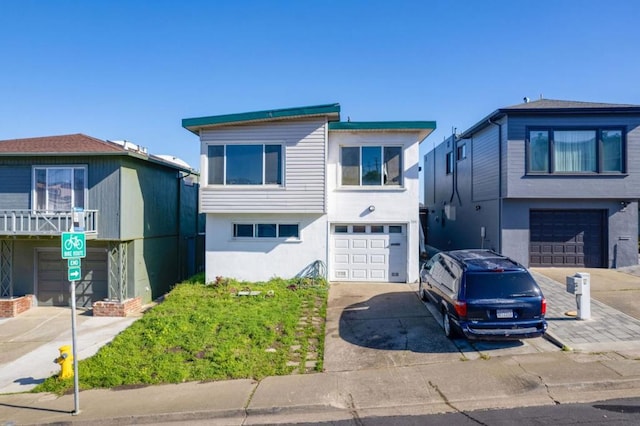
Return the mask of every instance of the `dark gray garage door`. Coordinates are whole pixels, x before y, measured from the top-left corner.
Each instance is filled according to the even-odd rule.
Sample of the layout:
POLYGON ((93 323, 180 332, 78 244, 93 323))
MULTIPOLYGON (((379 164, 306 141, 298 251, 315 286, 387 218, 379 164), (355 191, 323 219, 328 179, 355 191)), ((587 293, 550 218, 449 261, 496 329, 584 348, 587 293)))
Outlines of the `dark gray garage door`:
POLYGON ((589 267, 604 267, 604 251, 606 210, 530 210, 530 266, 547 266, 570 267, 574 266, 589 267))
MULTIPOLYGON (((67 260, 62 260, 60 250, 37 250, 37 298, 39 306, 70 306, 70 289, 67 277, 67 260)), ((108 278, 107 255, 106 250, 98 250, 88 249, 87 257, 81 260, 81 280, 76 282, 76 303, 78 307, 90 308, 93 302, 107 298, 108 278)))

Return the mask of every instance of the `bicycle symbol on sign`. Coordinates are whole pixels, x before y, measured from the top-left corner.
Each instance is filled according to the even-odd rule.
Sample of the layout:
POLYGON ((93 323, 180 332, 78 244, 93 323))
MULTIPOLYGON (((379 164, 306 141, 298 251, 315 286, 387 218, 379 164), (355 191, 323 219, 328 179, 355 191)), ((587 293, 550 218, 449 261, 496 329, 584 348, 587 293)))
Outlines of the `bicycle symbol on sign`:
POLYGON ((76 235, 72 235, 71 237, 67 239, 64 243, 64 249, 67 251, 74 249, 75 250, 82 250, 84 244, 82 240, 77 236, 76 235))

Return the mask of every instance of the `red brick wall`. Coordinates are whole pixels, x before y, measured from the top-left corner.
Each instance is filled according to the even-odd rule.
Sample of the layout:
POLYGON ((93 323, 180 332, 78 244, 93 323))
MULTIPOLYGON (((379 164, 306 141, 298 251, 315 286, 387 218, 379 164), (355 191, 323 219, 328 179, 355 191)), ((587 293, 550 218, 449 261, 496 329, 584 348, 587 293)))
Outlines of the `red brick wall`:
POLYGON ((33 301, 33 295, 27 295, 11 299, 0 299, 0 317, 5 318, 14 317, 26 311, 32 307, 33 301))
POLYGON ((142 302, 141 297, 135 297, 137 298, 128 299, 121 303, 116 301, 98 301, 93 304, 93 316, 100 317, 125 317, 132 313, 139 312, 142 308, 142 302))

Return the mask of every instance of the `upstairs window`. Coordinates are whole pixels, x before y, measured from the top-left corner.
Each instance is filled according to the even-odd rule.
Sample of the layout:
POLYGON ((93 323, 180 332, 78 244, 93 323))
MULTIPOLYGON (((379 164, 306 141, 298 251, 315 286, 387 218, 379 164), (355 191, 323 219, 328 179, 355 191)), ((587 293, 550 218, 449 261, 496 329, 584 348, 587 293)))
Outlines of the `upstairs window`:
POLYGON ((243 145, 230 144, 226 145, 208 145, 208 184, 213 185, 282 185, 282 145, 276 144, 249 144, 243 145))
POLYGON ((401 186, 403 177, 402 147, 396 146, 364 146, 360 147, 341 147, 341 182, 342 186, 401 186))
POLYGON ((86 205, 86 178, 87 174, 85 166, 78 166, 68 167, 62 166, 58 167, 40 166, 33 167, 33 181, 32 204, 34 210, 46 212, 67 212, 71 211, 75 208, 80 208, 84 209, 86 205))
POLYGON ((622 129, 546 129, 529 129, 527 133, 527 173, 585 174, 600 173, 624 173, 624 133, 622 129))

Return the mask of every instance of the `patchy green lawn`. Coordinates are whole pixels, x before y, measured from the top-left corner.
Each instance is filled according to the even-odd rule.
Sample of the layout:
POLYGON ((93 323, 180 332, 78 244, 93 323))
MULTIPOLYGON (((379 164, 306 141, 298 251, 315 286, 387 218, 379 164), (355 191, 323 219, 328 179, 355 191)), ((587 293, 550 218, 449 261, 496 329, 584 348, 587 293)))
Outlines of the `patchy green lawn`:
MULTIPOLYGON (((266 376, 321 371, 322 365, 327 294, 327 282, 307 279, 282 280, 274 279, 265 283, 246 283, 220 278, 208 285, 203 284, 203 275, 175 287, 162 303, 150 310, 91 358, 79 362, 79 381, 81 389, 97 388, 244 378, 260 379, 266 376)), ((50 392, 63 393, 73 388, 73 379, 61 380, 54 375, 35 388, 34 392, 50 392)))

